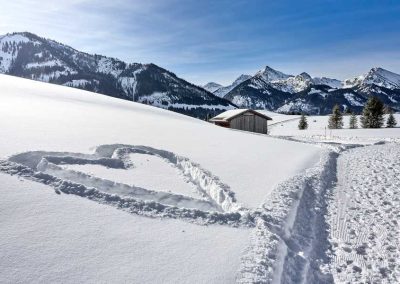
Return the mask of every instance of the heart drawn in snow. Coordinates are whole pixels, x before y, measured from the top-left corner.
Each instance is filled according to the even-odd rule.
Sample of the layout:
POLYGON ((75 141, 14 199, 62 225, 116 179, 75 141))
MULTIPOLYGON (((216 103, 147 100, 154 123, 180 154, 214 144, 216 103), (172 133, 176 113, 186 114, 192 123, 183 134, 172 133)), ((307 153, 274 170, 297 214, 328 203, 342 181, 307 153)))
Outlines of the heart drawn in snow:
POLYGON ((33 151, 14 155, 5 161, 0 161, 0 171, 19 175, 40 182, 51 185, 59 192, 74 194, 124 209, 132 213, 149 216, 157 216, 188 219, 202 219, 204 223, 221 223, 239 225, 243 222, 243 218, 248 210, 237 203, 233 192, 215 176, 187 158, 179 156, 171 152, 144 146, 114 144, 98 146, 94 154, 89 154, 62 152, 33 151), (95 170, 97 176, 88 173, 88 169, 95 170), (200 198, 196 198, 192 190, 196 190, 200 198), (127 183, 117 182, 115 177, 127 183), (170 181, 174 187, 168 188, 170 181), (158 171, 165 171, 162 175, 158 171))

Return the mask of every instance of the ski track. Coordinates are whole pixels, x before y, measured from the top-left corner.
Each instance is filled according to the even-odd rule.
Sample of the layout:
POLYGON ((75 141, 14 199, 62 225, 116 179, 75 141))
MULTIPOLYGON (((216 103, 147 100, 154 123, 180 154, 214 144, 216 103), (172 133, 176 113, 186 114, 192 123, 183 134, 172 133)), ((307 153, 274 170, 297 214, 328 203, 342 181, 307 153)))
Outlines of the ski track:
POLYGON ((332 270, 336 283, 400 283, 400 227, 399 223, 400 211, 400 144, 388 144, 360 148, 350 150, 341 155, 338 161, 338 184, 334 192, 333 199, 328 209, 329 215, 329 221, 331 228, 329 237, 333 247, 332 270))
POLYGON ((242 259, 242 266, 236 280, 240 283, 332 283, 332 276, 327 268, 329 263, 327 238, 325 238, 327 224, 324 218, 324 213, 326 209, 325 196, 332 189, 335 178, 336 159, 338 154, 327 150, 322 155, 319 164, 315 167, 307 170, 303 173, 298 175, 279 185, 268 198, 261 208, 256 223, 256 228, 253 233, 250 244, 242 259))
POLYGON ((306 141, 291 137, 278 137, 282 139, 313 144, 326 150, 317 166, 279 185, 268 198, 260 210, 250 244, 242 258, 242 266, 238 274, 237 282, 244 283, 399 283, 400 277, 400 228, 397 220, 400 216, 400 197, 398 196, 400 188, 400 144, 376 140, 374 145, 356 144, 344 144, 311 140, 306 141))

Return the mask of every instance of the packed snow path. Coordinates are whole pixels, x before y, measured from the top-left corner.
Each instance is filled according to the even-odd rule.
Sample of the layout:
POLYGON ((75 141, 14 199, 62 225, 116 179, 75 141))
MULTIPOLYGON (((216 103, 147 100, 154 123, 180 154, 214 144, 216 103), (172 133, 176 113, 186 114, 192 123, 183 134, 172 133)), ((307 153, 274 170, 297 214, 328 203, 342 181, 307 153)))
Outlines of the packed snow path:
POLYGON ((334 191, 333 200, 328 209, 330 216, 329 222, 331 227, 330 238, 333 249, 332 272, 336 283, 400 283, 400 227, 399 223, 400 211, 400 144, 384 144, 352 149, 345 152, 338 158, 338 184, 334 191))
POLYGON ((257 221, 250 246, 243 258, 238 280, 242 283, 279 283, 283 284, 306 283, 400 283, 400 227, 398 221, 400 214, 400 160, 400 146, 396 143, 389 144, 379 143, 371 146, 324 143, 312 143, 329 149, 317 166, 300 175, 294 177, 278 186, 260 210, 265 212, 257 221))
POLYGON ((329 246, 327 234, 328 229, 325 217, 327 207, 326 198, 330 193, 336 180, 336 170, 337 152, 325 151, 321 156, 320 162, 315 166, 279 185, 268 198, 260 209, 260 216, 256 220, 256 228, 253 232, 250 245, 242 259, 242 266, 238 276, 238 283, 333 283, 332 275, 327 268, 329 263, 329 246))

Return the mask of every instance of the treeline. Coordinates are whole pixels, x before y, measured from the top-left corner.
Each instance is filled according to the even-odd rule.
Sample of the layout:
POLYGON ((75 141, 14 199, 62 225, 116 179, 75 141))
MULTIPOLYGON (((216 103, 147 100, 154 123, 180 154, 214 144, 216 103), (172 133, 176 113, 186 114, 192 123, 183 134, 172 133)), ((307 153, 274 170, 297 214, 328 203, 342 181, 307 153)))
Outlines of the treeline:
MULTIPOLYGON (((386 128, 392 128, 396 126, 397 122, 393 114, 393 110, 389 106, 385 106, 378 98, 373 96, 369 98, 363 109, 362 113, 360 117, 360 121, 361 127, 366 128, 380 128, 384 126, 385 122, 384 115, 388 113, 388 117, 386 121, 386 128)), ((341 111, 339 105, 335 105, 329 118, 327 127, 330 129, 342 129, 344 125, 344 115, 341 111)), ((354 129, 358 128, 359 122, 356 114, 348 109, 347 108, 346 113, 349 117, 348 124, 350 129, 354 129)), ((306 116, 302 113, 298 126, 299 130, 303 130, 308 128, 308 124, 306 116)))

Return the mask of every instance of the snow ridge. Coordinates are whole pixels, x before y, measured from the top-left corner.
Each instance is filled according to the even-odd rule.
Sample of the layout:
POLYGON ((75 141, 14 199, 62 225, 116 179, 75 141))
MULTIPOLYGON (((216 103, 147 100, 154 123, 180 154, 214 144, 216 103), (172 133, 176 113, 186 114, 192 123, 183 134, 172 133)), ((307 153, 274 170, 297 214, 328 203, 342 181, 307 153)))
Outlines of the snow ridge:
POLYGON ((358 76, 354 78, 348 79, 344 81, 344 86, 347 87, 364 86, 373 84, 378 86, 383 87, 390 89, 400 89, 400 75, 389 71, 379 67, 374 67, 367 73, 363 75, 358 76))
POLYGON ((218 96, 219 97, 223 97, 237 86, 243 82, 251 78, 253 76, 241 74, 231 85, 226 86, 222 86, 217 89, 213 91, 214 95, 218 96))

